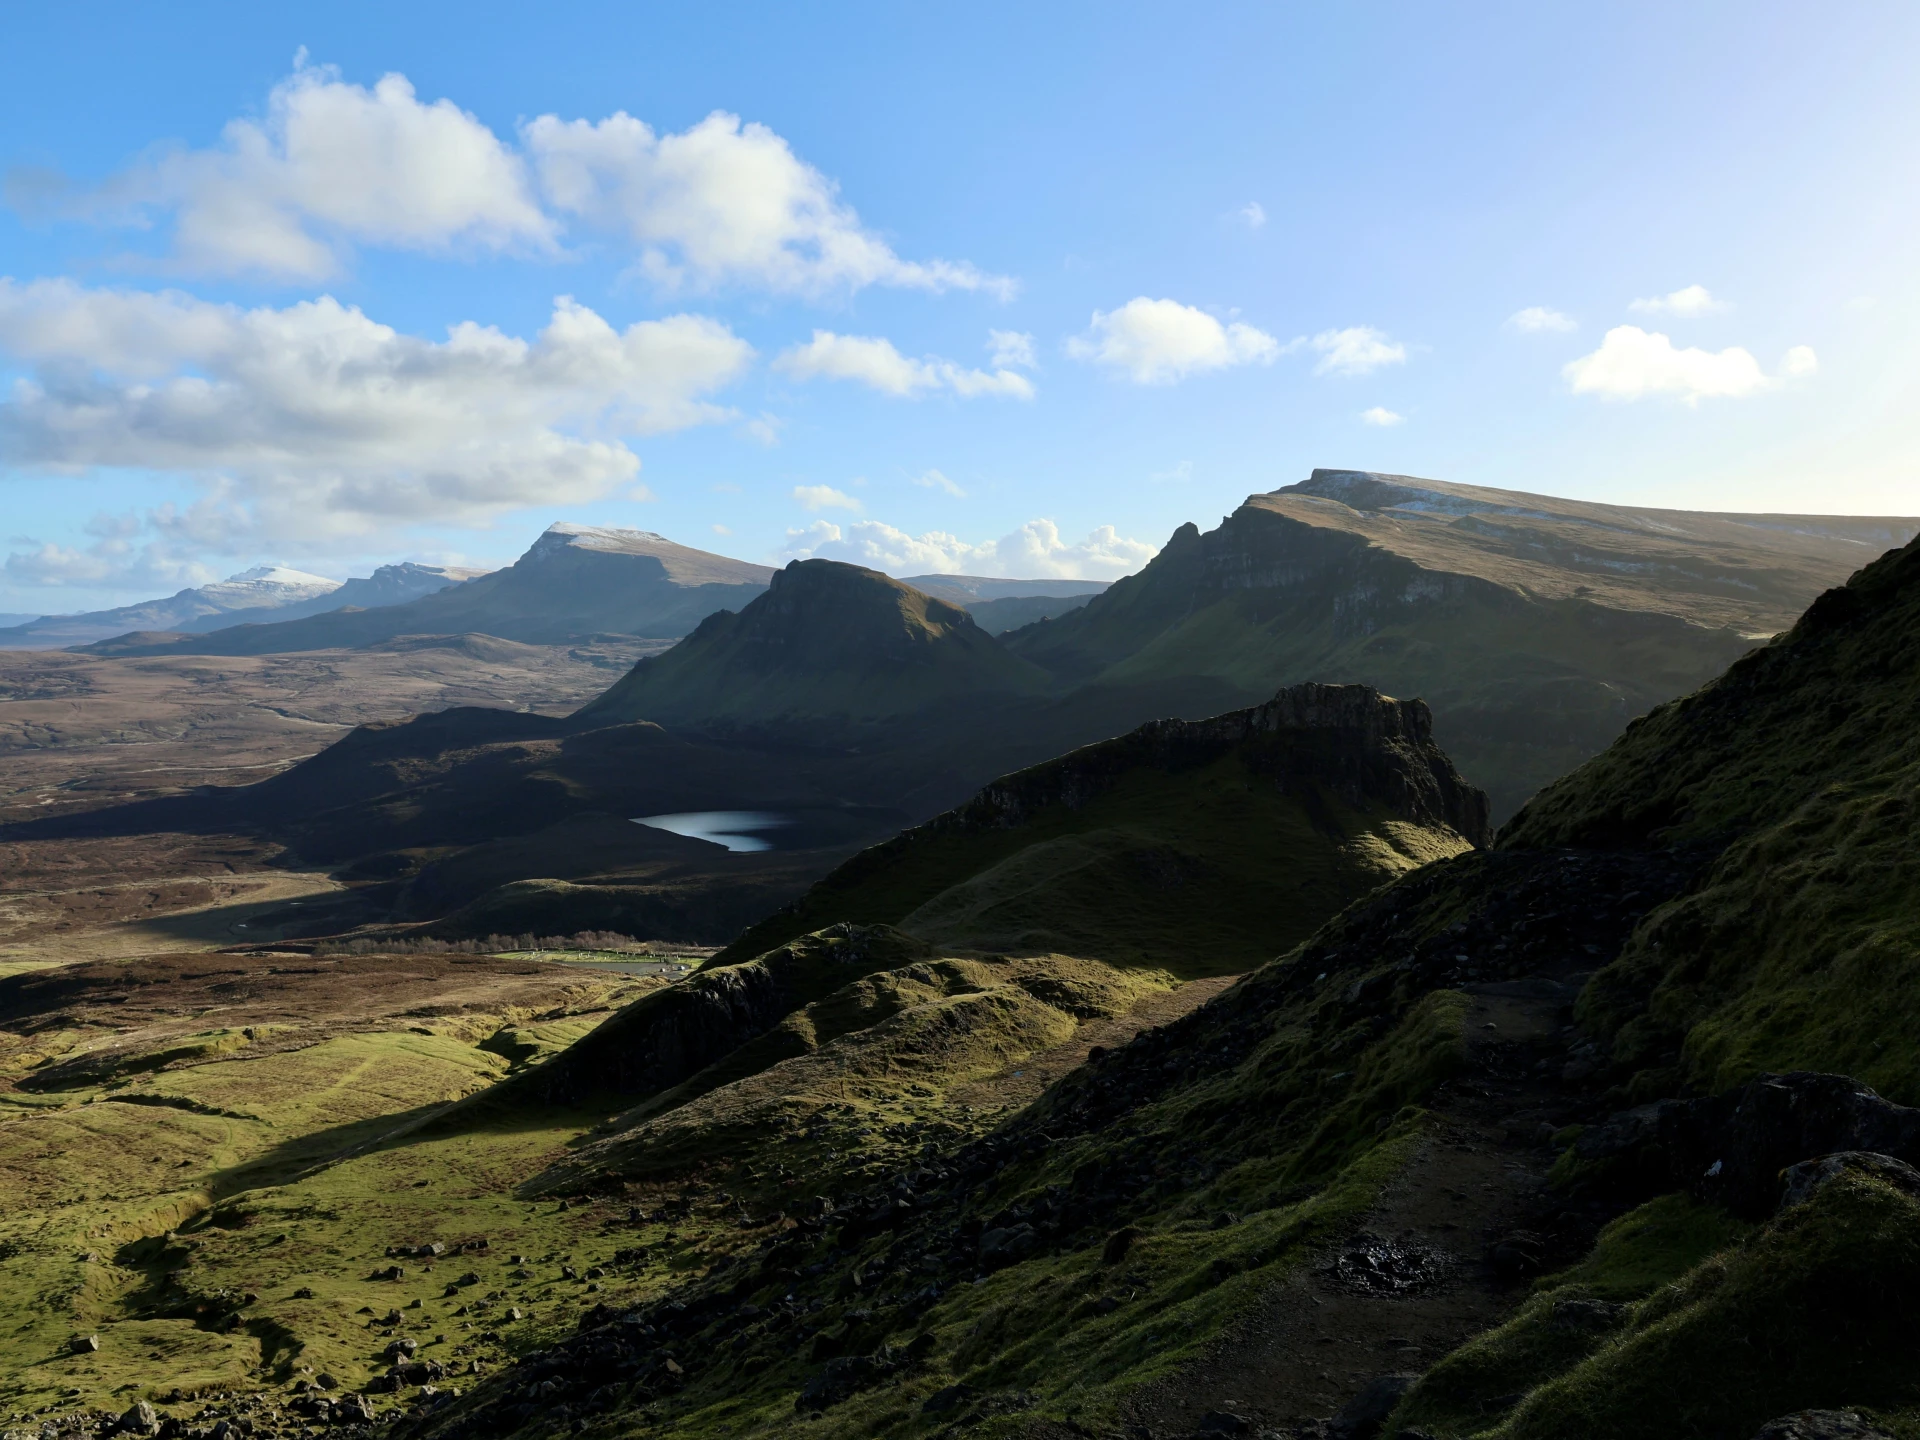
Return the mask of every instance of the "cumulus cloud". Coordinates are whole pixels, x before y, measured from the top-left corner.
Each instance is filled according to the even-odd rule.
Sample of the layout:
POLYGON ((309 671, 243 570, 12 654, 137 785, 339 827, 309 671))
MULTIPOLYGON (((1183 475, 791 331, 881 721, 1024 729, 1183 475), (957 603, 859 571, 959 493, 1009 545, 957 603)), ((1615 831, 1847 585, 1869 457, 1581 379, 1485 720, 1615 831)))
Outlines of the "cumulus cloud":
MULTIPOLYGON (((1666 394, 1694 406, 1703 398, 1740 398, 1771 388, 1779 382, 1766 374, 1749 350, 1736 346, 1713 352, 1697 348, 1676 348, 1667 335, 1624 324, 1608 331, 1597 351, 1568 363, 1562 371, 1573 391, 1617 399, 1633 399, 1666 394)), ((1817 366, 1817 358, 1809 347, 1801 346, 1787 352, 1780 373, 1788 378, 1810 374, 1817 366)))
POLYGON ((1168 299, 1152 299, 1141 296, 1110 312, 1094 312, 1088 334, 1067 341, 1069 355, 1123 373, 1138 384, 1168 384, 1195 373, 1251 363, 1270 363, 1281 350, 1273 336, 1241 322, 1225 324, 1203 310, 1168 299))
POLYGON ((1377 427, 1393 427, 1404 423, 1405 417, 1384 407, 1374 406, 1362 412, 1360 417, 1363 423, 1377 427))
POLYGON ((994 396, 1030 399, 1035 395, 1033 384, 1022 375, 1004 368, 990 372, 967 368, 937 357, 914 359, 904 356, 885 338, 843 335, 817 329, 808 343, 791 347, 774 360, 774 368, 800 379, 826 378, 857 381, 888 394, 905 397, 943 389, 963 397, 994 396))
POLYGON ((912 483, 919 487, 943 492, 955 498, 967 499, 967 492, 961 487, 937 469, 930 469, 920 476, 914 478, 912 483))
POLYGON ((682 314, 617 330, 593 311, 562 296, 545 328, 531 341, 465 321, 439 342, 402 334, 327 296, 285 307, 244 310, 179 294, 89 289, 61 280, 20 284, 0 279, 0 350, 29 368, 0 407, 0 461, 45 469, 121 468, 179 473, 203 484, 203 502, 155 521, 171 533, 215 544, 250 526, 298 539, 366 532, 396 522, 476 523, 518 505, 582 503, 634 482, 641 462, 621 438, 723 420, 733 414, 707 398, 747 369, 752 348, 714 319, 682 314))
POLYGON ((640 248, 640 270, 659 284, 703 287, 741 283, 782 292, 810 293, 880 284, 930 290, 983 290, 1007 297, 1014 284, 962 262, 905 260, 861 222, 826 176, 797 157, 786 140, 767 127, 718 110, 682 133, 661 134, 623 111, 598 122, 541 116, 524 127, 524 139, 553 207, 593 226, 623 234, 640 248))
POLYGON ((1371 326, 1357 326, 1343 329, 1323 331, 1313 337, 1310 344, 1322 356, 1315 368, 1315 374, 1364 375, 1385 365, 1406 363, 1407 348, 1371 326))
POLYGON ((1704 286, 1693 284, 1663 296, 1634 299, 1628 307, 1632 312, 1656 315, 1668 315, 1685 318, 1695 317, 1726 308, 1723 302, 1715 300, 1704 286))
POLYGON ((946 573, 1027 578, 1114 579, 1140 568, 1157 553, 1151 546, 1119 536, 1113 526, 1100 526, 1078 544, 1065 543, 1053 521, 1038 518, 996 541, 973 544, 945 532, 930 532, 916 536, 877 521, 859 521, 845 527, 821 520, 799 530, 789 530, 785 554, 793 558, 830 558, 898 574, 946 573))
POLYGON ((1028 333, 990 329, 988 346, 991 356, 991 364, 997 369, 1022 368, 1034 368, 1036 364, 1034 336, 1028 333))
POLYGON ((475 117, 445 99, 423 104, 405 77, 390 73, 370 88, 343 82, 333 68, 302 66, 271 91, 263 119, 234 119, 211 149, 162 151, 87 194, 52 194, 42 198, 74 215, 145 222, 155 211, 173 215, 175 263, 196 273, 258 273, 305 281, 337 274, 350 247, 358 242, 426 252, 457 248, 553 252, 559 230, 536 200, 524 160, 475 117))
POLYGON ((1542 306, 1531 306, 1518 311, 1509 317, 1506 323, 1510 328, 1527 333, 1552 332, 1568 332, 1577 328, 1577 322, 1571 317, 1550 308, 1542 306))
POLYGON ((864 508, 858 499, 828 485, 794 487, 792 497, 805 509, 816 512, 824 509, 837 508, 858 511, 864 508))
POLYGON ((12 204, 110 223, 173 222, 173 266, 193 272, 320 280, 338 273, 357 244, 425 251, 506 251, 558 255, 565 232, 618 236, 635 247, 639 271, 664 287, 704 289, 729 284, 797 294, 842 293, 871 285, 1013 294, 1014 283, 964 262, 903 259, 839 197, 837 186, 767 127, 718 111, 682 132, 662 134, 622 111, 599 121, 543 115, 523 126, 514 144, 448 99, 422 102, 404 75, 388 74, 370 87, 347 83, 333 67, 307 65, 303 56, 268 96, 264 117, 233 120, 213 147, 163 149, 92 190, 80 191, 45 173, 16 175, 8 188, 12 204))

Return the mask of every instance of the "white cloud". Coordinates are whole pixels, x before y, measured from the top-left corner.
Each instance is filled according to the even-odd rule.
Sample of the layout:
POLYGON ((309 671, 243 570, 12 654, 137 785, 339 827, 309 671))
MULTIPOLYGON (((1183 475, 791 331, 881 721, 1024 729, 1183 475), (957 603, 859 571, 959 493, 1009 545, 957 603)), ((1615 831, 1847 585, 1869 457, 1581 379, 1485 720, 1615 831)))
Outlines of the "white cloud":
POLYGON ((1506 323, 1510 328, 1529 333, 1548 332, 1568 332, 1577 328, 1577 322, 1571 317, 1545 306, 1531 306, 1518 311, 1509 317, 1506 323))
POLYGON ((252 272, 296 279, 321 279, 337 273, 355 242, 433 252, 457 247, 552 252, 558 229, 536 201, 523 160, 472 115, 444 99, 423 105, 404 76, 389 73, 370 88, 343 82, 331 67, 301 67, 271 90, 264 119, 234 119, 212 149, 166 151, 118 176, 93 194, 55 198, 68 212, 141 222, 156 209, 173 214, 175 264, 197 272, 252 272))
POLYGON ((719 523, 713 523, 710 528, 714 534, 721 536, 730 536, 734 533, 730 528, 723 524, 719 523))
POLYGON ((1636 299, 1630 302, 1628 309, 1637 313, 1692 318, 1726 308, 1723 302, 1716 301, 1704 286, 1694 284, 1662 296, 1636 299))
MULTIPOLYGON (((1704 398, 1740 398, 1773 387, 1779 381, 1766 375, 1751 352, 1735 345, 1714 353, 1698 348, 1677 349, 1667 335, 1626 324, 1607 331, 1599 350, 1570 362, 1562 371, 1574 393, 1588 393, 1616 399, 1636 399, 1651 395, 1672 395, 1693 406, 1704 398)), ((1809 347, 1801 346, 1786 352, 1780 374, 1789 378, 1811 374, 1817 367, 1817 357, 1809 347)))
POLYGON ((1224 324, 1204 311, 1167 299, 1156 300, 1141 296, 1110 312, 1094 312, 1087 335, 1067 341, 1069 355, 1124 373, 1138 384, 1167 384, 1194 373, 1250 363, 1270 363, 1281 350, 1274 337, 1244 323, 1224 324))
POLYGON ((1795 378, 1813 374, 1818 370, 1818 359, 1811 347, 1802 345, 1793 347, 1784 354, 1779 373, 1784 377, 1795 378))
POLYGON ((841 508, 858 512, 863 508, 859 500, 841 491, 826 485, 794 487, 792 497, 805 509, 816 512, 827 508, 841 508))
POLYGON ((1405 363, 1408 354, 1405 346, 1368 325, 1324 331, 1312 337, 1310 344, 1322 357, 1315 367, 1315 374, 1364 375, 1385 365, 1405 363))
POLYGON ((988 347, 991 354, 991 364, 997 369, 1022 368, 1034 368, 1036 364, 1034 336, 1024 332, 990 329, 988 347))
POLYGON ((796 156, 785 139, 766 127, 718 110, 684 132, 663 134, 622 111, 598 122, 541 116, 524 127, 523 136, 553 206, 591 225, 622 233, 640 248, 640 270, 655 282, 669 286, 750 285, 781 292, 812 293, 878 284, 931 290, 984 290, 1006 298, 1014 284, 962 262, 903 260, 839 199, 835 183, 796 156))
POLYGON ((971 544, 945 532, 930 532, 916 537, 878 521, 859 521, 844 527, 821 520, 801 530, 790 530, 784 554, 793 558, 830 558, 898 574, 946 573, 1012 577, 1113 579, 1138 569, 1155 555, 1154 547, 1119 536, 1113 526, 1100 526, 1077 544, 1066 544, 1053 521, 1038 518, 996 541, 971 544))
POLYGON ((170 471, 201 483, 204 499, 180 513, 157 512, 153 524, 169 534, 214 546, 253 530, 304 541, 415 521, 470 525, 517 506, 581 504, 635 480, 641 462, 621 438, 723 420, 732 414, 706 398, 746 370, 753 349, 716 320, 685 314, 615 329, 593 311, 562 296, 540 334, 530 341, 464 321, 441 343, 403 334, 327 297, 275 309, 212 304, 183 294, 90 290, 60 279, 21 285, 0 278, 0 350, 32 369, 0 406, 0 460, 29 468, 170 471))
POLYGON ((1251 201, 1235 211, 1233 216, 1253 231, 1264 227, 1268 218, 1263 206, 1257 201, 1251 201))
POLYGON ((985 291, 1007 299, 1015 283, 964 262, 904 260, 839 197, 837 186, 767 127, 718 111, 682 132, 661 134, 622 111, 597 122, 543 115, 522 127, 516 147, 446 98, 423 104, 404 75, 387 74, 370 88, 345 82, 333 67, 309 66, 302 59, 269 94, 264 118, 233 120, 213 147, 162 151, 89 192, 75 192, 56 176, 16 175, 8 187, 12 203, 100 221, 144 226, 169 215, 173 222, 173 266, 207 274, 255 273, 312 281, 338 274, 355 244, 427 251, 478 250, 560 254, 564 216, 582 231, 617 234, 638 249, 638 270, 663 287, 737 285, 800 294, 849 291, 872 285, 985 291))
POLYGON ((817 329, 808 343, 791 347, 775 360, 774 368, 800 379, 827 378, 857 381, 888 394, 905 397, 943 388, 966 398, 990 394, 1031 400, 1035 389, 1025 377, 1005 368, 990 372, 965 368, 937 357, 913 359, 904 356, 885 338, 843 335, 817 329))
POLYGON ((941 491, 955 498, 967 499, 967 492, 961 487, 937 469, 930 469, 922 475, 914 478, 912 483, 918 487, 941 491))
POLYGON ((1404 416, 1380 406, 1374 406, 1361 413, 1361 421, 1368 425, 1378 427, 1393 427, 1404 423, 1404 416))
POLYGON ((1149 481, 1155 483, 1168 483, 1184 484, 1192 482, 1194 471, 1193 462, 1189 459, 1183 459, 1168 469, 1151 473, 1148 477, 1149 481))

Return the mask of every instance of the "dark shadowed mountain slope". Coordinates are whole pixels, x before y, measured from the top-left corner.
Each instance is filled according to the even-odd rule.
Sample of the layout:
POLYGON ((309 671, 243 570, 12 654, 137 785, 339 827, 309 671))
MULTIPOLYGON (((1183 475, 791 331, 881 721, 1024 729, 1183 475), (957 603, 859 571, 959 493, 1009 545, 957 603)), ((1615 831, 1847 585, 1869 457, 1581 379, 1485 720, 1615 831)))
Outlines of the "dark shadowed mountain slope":
POLYGON ((1196 722, 1161 721, 997 780, 971 801, 851 859, 788 908, 749 930, 715 961, 743 960, 831 923, 890 924, 936 944, 992 951, 1057 951, 1131 963, 1149 960, 1175 970, 1238 973, 1301 938, 1326 915, 1395 874, 1489 839, 1485 796, 1467 785, 1432 741, 1425 705, 1388 699, 1364 687, 1293 686, 1261 707, 1196 722))
POLYGON ((1355 472, 1318 471, 1304 484, 1252 498, 1211 533, 1183 526, 1155 560, 1073 613, 1009 636, 1009 647, 1069 683, 1207 678, 1237 686, 1249 700, 1301 679, 1372 684, 1390 693, 1423 695, 1434 708, 1437 737, 1504 816, 1543 783, 1602 749, 1632 716, 1703 682, 1874 553, 1914 533, 1916 521, 1809 517, 1742 517, 1636 510, 1355 472))
POLYGON ((128 654, 265 654, 368 645, 409 634, 485 633, 528 643, 555 643, 600 632, 670 639, 687 633, 708 615, 728 606, 742 606, 764 590, 771 569, 684 547, 649 532, 556 523, 512 565, 470 582, 403 604, 317 615, 283 624, 234 627, 203 637, 117 651, 128 654))
POLYGON ((1047 687, 1046 675, 1010 654, 964 611, 873 570, 826 560, 795 561, 772 577, 767 592, 737 613, 716 613, 672 651, 641 661, 630 674, 576 715, 582 724, 644 719, 667 724, 746 727, 833 717, 861 721, 913 715, 939 705, 978 705, 995 697, 1038 693, 1047 687))

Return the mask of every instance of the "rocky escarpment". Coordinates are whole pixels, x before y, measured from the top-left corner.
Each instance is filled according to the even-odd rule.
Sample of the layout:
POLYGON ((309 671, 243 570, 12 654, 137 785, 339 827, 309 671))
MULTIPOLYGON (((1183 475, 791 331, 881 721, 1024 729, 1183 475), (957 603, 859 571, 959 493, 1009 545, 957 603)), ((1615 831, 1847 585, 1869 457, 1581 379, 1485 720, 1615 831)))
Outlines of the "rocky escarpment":
POLYGON ((750 929, 719 958, 741 960, 834 921, 900 924, 911 931, 1000 948, 1092 945, 1075 953, 1104 954, 1151 929, 1197 941, 1221 920, 1242 920, 1228 953, 1267 956, 1397 869, 1490 840, 1487 796, 1466 782, 1432 738, 1430 712, 1421 700, 1393 700, 1367 687, 1307 684, 1287 688, 1265 704, 1200 721, 1161 720, 996 780, 968 802, 853 857, 792 905, 750 929), (1133 915, 1123 897, 1098 898, 1105 883, 1148 896, 1152 915, 1133 915), (1008 914, 1020 895, 1050 892, 1045 914, 1008 914), (1106 920, 1129 935, 1102 934, 1106 920), (1374 834, 1381 843, 1358 845, 1361 834, 1374 834))
POLYGON ((1287 786, 1321 785, 1357 807, 1380 803, 1412 823, 1449 827, 1476 846, 1491 842, 1486 795, 1466 783, 1432 737, 1432 714, 1423 700, 1394 700, 1366 686, 1308 683, 1288 687, 1263 705, 1199 721, 1155 720, 1120 738, 1092 745, 989 784, 972 801, 927 823, 925 832, 938 833, 1018 825, 1050 806, 1079 810, 1140 766, 1169 771, 1198 768, 1235 749, 1256 754, 1255 769, 1287 786))

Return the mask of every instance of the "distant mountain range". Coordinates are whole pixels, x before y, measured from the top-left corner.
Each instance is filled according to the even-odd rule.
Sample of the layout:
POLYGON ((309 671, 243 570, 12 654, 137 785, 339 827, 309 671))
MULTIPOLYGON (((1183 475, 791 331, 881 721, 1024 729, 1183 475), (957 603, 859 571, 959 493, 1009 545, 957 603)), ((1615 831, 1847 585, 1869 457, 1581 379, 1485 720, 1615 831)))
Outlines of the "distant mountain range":
POLYGON ((80 646, 142 631, 196 636, 247 622, 251 616, 269 614, 278 622, 341 608, 395 605, 460 583, 484 571, 407 563, 379 567, 371 576, 341 582, 283 566, 261 565, 219 582, 183 590, 168 598, 102 611, 39 617, 7 617, 21 622, 0 630, 0 649, 52 649, 80 646))
POLYGON ((359 732, 263 785, 116 814, 81 815, 56 827, 235 825, 269 830, 305 859, 392 884, 394 914, 426 921, 463 906, 465 930, 541 930, 553 915, 591 913, 596 927, 720 943, 862 847, 951 808, 995 778, 1163 718, 1196 721, 1258 704, 1300 682, 1357 685, 1431 706, 1433 735, 1502 820, 1546 784, 1607 747, 1636 716, 1701 685, 1862 564, 1920 529, 1916 519, 1709 515, 1608 506, 1392 476, 1323 469, 1301 484, 1250 498, 1211 532, 1183 525, 1144 570, 1092 595, 994 595, 1001 583, 969 577, 920 577, 982 605, 1032 598, 1085 603, 997 637, 959 606, 881 573, 818 559, 775 570, 702 553, 645 533, 557 526, 508 569, 399 605, 219 631, 148 652, 251 654, 473 632, 537 642, 605 630, 687 638, 645 661, 568 720, 465 709, 359 732), (629 834, 633 817, 725 810, 781 812, 773 858, 745 865, 716 844, 629 834), (745 867, 761 877, 750 895, 739 887, 745 867))
MULTIPOLYGON (((97 630, 84 639, 49 643, 74 644, 105 640, 95 651, 123 655, 196 654, 251 655, 372 646, 406 635, 481 633, 527 643, 561 643, 600 633, 678 639, 720 610, 739 610, 766 590, 774 568, 693 549, 651 532, 563 523, 552 524, 514 564, 455 587, 445 583, 408 592, 349 591, 371 582, 357 580, 297 609, 280 608, 258 622, 174 623, 152 605, 85 617, 97 630)), ((927 592, 973 612, 989 634, 1067 612, 1106 588, 1105 582, 922 576, 927 592)), ((374 579, 402 569, 428 567, 385 567, 374 579)))

